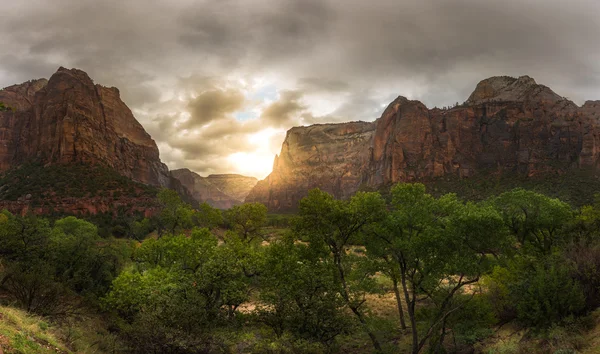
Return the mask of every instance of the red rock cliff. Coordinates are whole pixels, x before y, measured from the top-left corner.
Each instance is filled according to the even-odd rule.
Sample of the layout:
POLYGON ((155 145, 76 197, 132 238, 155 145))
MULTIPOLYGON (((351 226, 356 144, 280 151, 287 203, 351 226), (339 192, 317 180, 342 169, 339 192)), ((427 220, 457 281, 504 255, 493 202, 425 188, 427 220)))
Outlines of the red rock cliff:
POLYGON ((275 159, 272 172, 266 179, 259 182, 246 198, 246 202, 260 202, 264 204, 271 210, 277 211, 294 209, 298 201, 305 196, 310 189, 317 187, 332 194, 338 198, 346 198, 355 192, 361 184, 362 170, 369 162, 371 143, 375 129, 375 123, 363 122, 351 122, 339 124, 326 124, 292 128, 288 131, 280 153, 275 159))
POLYGON ((0 112, 0 172, 32 160, 55 164, 65 164, 75 162, 100 163, 113 168, 120 174, 143 183, 158 186, 169 186, 174 182, 170 179, 168 168, 160 161, 158 149, 154 141, 146 132, 120 98, 118 89, 95 85, 85 72, 75 69, 60 68, 48 81, 42 79, 8 87, 0 91, 0 101, 14 109, 8 112, 0 112))
POLYGON ((379 119, 373 123, 362 123, 362 131, 356 135, 357 123, 294 128, 290 130, 283 144, 280 157, 276 157, 272 174, 258 184, 245 200, 262 202, 272 210, 293 209, 310 188, 318 187, 341 198, 352 195, 361 184, 372 187, 403 181, 424 181, 447 175, 467 177, 482 173, 516 172, 529 177, 546 173, 561 173, 569 169, 586 168, 598 169, 600 158, 600 102, 589 101, 581 107, 555 93, 547 87, 536 83, 532 78, 525 76, 520 78, 494 77, 481 81, 464 105, 448 109, 429 109, 420 102, 400 97, 390 104, 379 119), (324 127, 330 127, 341 134, 324 134, 324 127))

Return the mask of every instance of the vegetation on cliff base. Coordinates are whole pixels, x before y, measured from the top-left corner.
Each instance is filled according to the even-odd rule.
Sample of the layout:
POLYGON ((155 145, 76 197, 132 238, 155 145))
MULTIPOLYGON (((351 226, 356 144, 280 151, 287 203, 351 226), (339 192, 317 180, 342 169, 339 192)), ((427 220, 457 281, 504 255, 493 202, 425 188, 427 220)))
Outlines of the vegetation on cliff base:
POLYGON ((43 166, 36 163, 28 163, 5 172, 0 177, 0 200, 14 201, 26 198, 31 201, 32 206, 42 206, 46 203, 52 204, 53 200, 72 197, 77 198, 88 198, 99 197, 114 200, 122 198, 154 198, 158 192, 157 188, 133 181, 129 178, 121 175, 112 169, 101 165, 77 164, 43 166))

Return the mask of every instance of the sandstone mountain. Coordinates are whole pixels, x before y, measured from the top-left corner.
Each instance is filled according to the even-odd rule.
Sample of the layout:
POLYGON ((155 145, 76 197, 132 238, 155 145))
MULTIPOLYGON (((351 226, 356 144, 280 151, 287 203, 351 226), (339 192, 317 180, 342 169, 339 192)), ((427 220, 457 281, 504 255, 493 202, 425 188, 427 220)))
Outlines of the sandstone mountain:
POLYGON ((206 202, 213 207, 223 209, 228 209, 235 205, 242 204, 246 197, 259 180, 253 177, 249 177, 236 174, 214 174, 207 177, 203 177, 187 169, 171 170, 171 174, 176 178, 191 192, 194 199, 199 202, 206 202))
MULTIPOLYGON (((105 166, 113 170, 118 174, 145 185, 174 188, 185 196, 187 192, 178 181, 170 176, 167 166, 161 162, 157 145, 133 115, 131 111, 121 99, 118 88, 110 88, 95 84, 85 72, 75 69, 66 69, 61 67, 49 80, 42 79, 11 86, 0 90, 0 102, 11 109, 0 112, 0 173, 13 169, 24 164, 34 163, 43 166, 84 164, 105 166)), ((90 176, 80 176, 82 180, 90 176)), ((5 191, 11 186, 4 186, 5 191)))
POLYGON ((386 108, 381 117, 372 123, 358 122, 297 127, 289 130, 280 153, 275 159, 272 173, 264 180, 259 182, 245 200, 262 202, 274 211, 292 210, 309 189, 318 187, 340 198, 348 197, 360 189, 371 189, 405 181, 433 182, 437 180, 454 178, 469 179, 487 176, 516 176, 530 178, 561 175, 578 170, 586 170, 597 176, 600 159, 600 103, 588 101, 581 107, 553 92, 550 88, 538 84, 530 77, 524 76, 519 78, 494 77, 481 81, 464 104, 448 109, 429 109, 421 102, 399 97, 386 108))
POLYGON ((170 182, 168 167, 160 162, 158 149, 154 141, 135 118, 130 110, 120 98, 118 89, 95 85, 85 72, 75 69, 69 70, 61 67, 48 81, 42 79, 8 87, 0 91, 0 101, 14 110, 0 113, 0 122, 2 150, 0 154, 0 172, 29 160, 38 160, 47 163, 71 163, 75 162, 102 163, 114 169, 123 175, 140 182, 157 186, 168 186, 170 182))

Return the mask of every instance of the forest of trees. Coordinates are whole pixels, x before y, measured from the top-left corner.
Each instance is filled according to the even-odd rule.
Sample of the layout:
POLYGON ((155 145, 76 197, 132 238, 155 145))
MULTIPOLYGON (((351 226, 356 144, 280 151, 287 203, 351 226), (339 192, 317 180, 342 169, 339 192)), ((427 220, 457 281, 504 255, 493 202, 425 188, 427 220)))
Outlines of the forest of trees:
POLYGON ((573 352, 586 343, 552 342, 557 333, 573 338, 590 328, 590 317, 600 305, 600 204, 575 209, 560 200, 519 188, 477 203, 460 200, 453 193, 433 198, 422 184, 397 184, 384 199, 378 192, 360 192, 348 200, 338 200, 315 188, 300 203, 297 214, 289 217, 268 215, 262 203, 243 204, 222 212, 203 203, 197 210, 182 202, 175 192, 164 189, 158 194, 162 209, 154 218, 130 221, 128 237, 100 236, 96 224, 70 216, 55 220, 32 216, 19 216, 3 211, 0 215, 0 299, 9 304, 52 319, 86 311, 100 314, 121 343, 116 351, 130 353, 333 353, 338 352, 423 353, 470 352, 507 323, 540 340, 540 352, 573 352), (387 294, 393 297, 392 316, 382 315, 377 299, 387 294))

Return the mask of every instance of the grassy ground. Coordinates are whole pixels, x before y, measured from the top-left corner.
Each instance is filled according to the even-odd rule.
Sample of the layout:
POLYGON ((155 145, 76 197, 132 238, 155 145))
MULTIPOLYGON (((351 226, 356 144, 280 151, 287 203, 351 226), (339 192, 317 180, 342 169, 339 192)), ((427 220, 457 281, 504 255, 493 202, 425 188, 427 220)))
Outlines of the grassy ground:
POLYGON ((50 321, 46 319, 28 314, 25 311, 5 306, 0 306, 0 353, 10 354, 84 353, 88 354, 105 353, 124 353, 124 347, 117 337, 106 329, 106 322, 96 315, 74 316, 55 321, 50 321))
POLYGON ((58 331, 52 326, 41 318, 29 315, 23 311, 7 307, 0 307, 0 348, 6 353, 32 354, 43 353, 72 353, 67 347, 59 338, 58 331))

